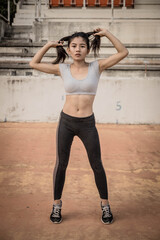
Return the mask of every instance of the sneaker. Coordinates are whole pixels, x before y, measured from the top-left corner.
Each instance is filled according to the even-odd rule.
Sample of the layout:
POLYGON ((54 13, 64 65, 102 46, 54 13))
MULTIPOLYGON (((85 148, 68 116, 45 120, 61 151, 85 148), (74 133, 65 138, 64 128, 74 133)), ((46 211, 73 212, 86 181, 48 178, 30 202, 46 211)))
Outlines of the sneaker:
POLYGON ((110 206, 108 203, 106 206, 102 206, 102 201, 101 203, 101 208, 103 212, 102 211, 102 216, 101 221, 105 224, 111 224, 113 221, 113 217, 110 207, 110 206))
POLYGON ((54 223, 61 223, 62 222, 61 209, 62 205, 62 201, 60 199, 60 204, 53 204, 53 208, 52 212, 50 216, 50 220, 54 223))

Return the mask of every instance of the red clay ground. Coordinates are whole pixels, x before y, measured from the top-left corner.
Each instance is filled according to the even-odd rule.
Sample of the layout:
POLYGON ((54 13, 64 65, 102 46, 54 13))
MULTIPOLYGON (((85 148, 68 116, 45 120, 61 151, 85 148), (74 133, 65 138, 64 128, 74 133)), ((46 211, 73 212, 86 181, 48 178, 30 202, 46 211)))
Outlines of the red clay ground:
POLYGON ((0 236, 0 240, 77 240, 160 240, 160 135, 160 125, 97 125, 100 137, 103 164, 105 168, 108 180, 109 192, 109 198, 115 221, 111 226, 103 225, 100 220, 101 216, 100 201, 97 189, 94 180, 93 174, 88 161, 85 149, 79 139, 75 138, 73 143, 69 165, 67 171, 65 185, 62 198, 63 204, 62 212, 63 216, 63 222, 59 225, 55 225, 48 219, 52 208, 52 174, 55 162, 56 151, 55 150, 55 136, 57 123, 1 123, 0 126, 0 179, 1 185, 0 192, 1 196, 0 201, 1 213, 0 236))

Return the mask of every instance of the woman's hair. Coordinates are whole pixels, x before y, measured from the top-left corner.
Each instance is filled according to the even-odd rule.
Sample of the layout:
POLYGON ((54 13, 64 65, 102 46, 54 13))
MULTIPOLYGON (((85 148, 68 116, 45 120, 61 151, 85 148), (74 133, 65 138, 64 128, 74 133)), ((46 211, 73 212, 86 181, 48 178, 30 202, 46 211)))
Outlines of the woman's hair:
MULTIPOLYGON (((94 53, 94 57, 96 57, 98 55, 100 47, 100 36, 97 35, 95 36, 92 34, 97 33, 95 31, 93 32, 86 32, 88 33, 80 32, 76 32, 72 35, 65 37, 61 38, 58 43, 60 43, 60 41, 67 41, 68 43, 68 47, 69 47, 72 40, 77 37, 82 37, 85 41, 87 45, 87 49, 89 50, 90 48, 94 53), (92 39, 89 39, 90 36, 92 36, 92 39)), ((67 53, 63 47, 62 46, 58 46, 56 47, 57 53, 57 57, 53 63, 54 64, 59 64, 57 63, 61 62, 63 63, 65 61, 66 57, 69 57, 67 53)))

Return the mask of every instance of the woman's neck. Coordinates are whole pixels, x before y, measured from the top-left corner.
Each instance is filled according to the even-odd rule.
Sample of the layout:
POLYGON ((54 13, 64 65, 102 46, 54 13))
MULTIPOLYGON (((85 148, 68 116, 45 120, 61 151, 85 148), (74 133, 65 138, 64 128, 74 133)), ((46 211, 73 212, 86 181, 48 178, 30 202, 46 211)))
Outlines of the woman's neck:
POLYGON ((85 60, 81 61, 73 61, 72 65, 73 65, 77 68, 82 68, 86 66, 87 64, 85 61, 85 60))

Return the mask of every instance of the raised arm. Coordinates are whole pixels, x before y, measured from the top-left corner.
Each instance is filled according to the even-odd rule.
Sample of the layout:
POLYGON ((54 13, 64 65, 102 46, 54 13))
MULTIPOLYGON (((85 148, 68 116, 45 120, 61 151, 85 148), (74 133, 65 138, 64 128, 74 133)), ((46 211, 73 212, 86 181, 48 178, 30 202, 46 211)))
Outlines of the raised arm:
POLYGON ((112 43, 116 49, 117 51, 117 53, 112 55, 109 57, 105 59, 102 59, 98 60, 100 69, 101 72, 106 69, 116 64, 128 55, 129 52, 128 51, 125 47, 120 41, 119 39, 118 39, 111 33, 107 30, 105 29, 98 28, 94 30, 98 32, 93 35, 99 35, 101 37, 107 37, 112 43))
POLYGON ((52 47, 63 46, 63 43, 60 43, 51 41, 47 43, 46 43, 35 55, 29 63, 30 66, 35 69, 43 72, 53 74, 60 75, 59 64, 45 63, 41 63, 41 60, 46 52, 52 47))

